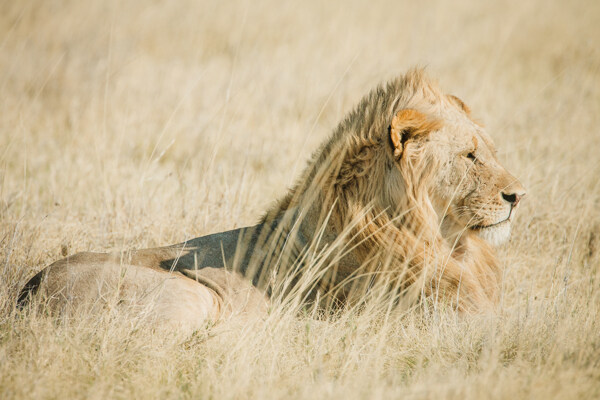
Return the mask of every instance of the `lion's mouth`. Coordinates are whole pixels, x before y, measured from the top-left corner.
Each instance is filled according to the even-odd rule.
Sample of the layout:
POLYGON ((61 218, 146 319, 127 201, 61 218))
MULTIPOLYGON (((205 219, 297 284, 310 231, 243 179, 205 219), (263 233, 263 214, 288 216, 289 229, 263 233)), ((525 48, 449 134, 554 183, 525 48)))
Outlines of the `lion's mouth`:
POLYGON ((511 218, 506 218, 498 222, 486 225, 482 224, 473 225, 468 228, 481 238, 485 240, 492 245, 496 246, 506 242, 510 238, 511 222, 511 218))
POLYGON ((511 221, 513 216, 514 211, 516 207, 517 206, 512 206, 510 209, 508 216, 504 219, 498 222, 491 224, 486 225, 482 224, 478 224, 470 226, 469 228, 473 230, 478 231, 484 230, 490 228, 497 227, 506 223, 510 224, 511 221))
POLYGON ((496 223, 486 225, 482 225, 478 224, 479 225, 473 225, 469 227, 470 229, 475 230, 482 230, 494 227, 496 227, 505 223, 510 223, 510 217, 507 217, 507 218, 496 223))

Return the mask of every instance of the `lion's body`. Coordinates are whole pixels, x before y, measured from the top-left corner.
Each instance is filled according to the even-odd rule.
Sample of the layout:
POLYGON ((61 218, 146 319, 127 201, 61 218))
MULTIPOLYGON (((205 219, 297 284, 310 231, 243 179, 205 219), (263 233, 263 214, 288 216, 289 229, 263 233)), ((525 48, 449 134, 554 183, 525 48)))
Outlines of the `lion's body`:
POLYGON ((471 118, 468 108, 457 98, 445 95, 419 71, 412 72, 370 93, 340 125, 328 141, 317 152, 293 188, 265 214, 259 225, 202 237, 175 246, 110 255, 84 253, 56 262, 31 280, 22 295, 39 288, 58 305, 85 303, 102 296, 98 282, 110 282, 110 288, 120 298, 142 297, 163 280, 165 286, 152 302, 162 304, 155 312, 163 320, 179 322, 214 320, 227 309, 237 312, 264 310, 267 296, 287 282, 287 291, 292 290, 311 267, 312 281, 298 290, 309 298, 338 303, 357 302, 365 292, 380 284, 394 294, 413 299, 434 298, 463 310, 474 311, 489 309, 497 301, 500 271, 491 246, 479 236, 498 243, 508 237, 513 211, 524 192, 520 184, 497 163, 491 139, 471 118))
POLYGON ((28 292, 33 290, 41 293, 49 307, 55 311, 77 310, 80 306, 104 307, 119 304, 139 307, 150 313, 160 322, 194 328, 223 315, 231 314, 265 312, 268 301, 263 293, 244 278, 245 263, 241 262, 246 256, 238 249, 245 249, 241 242, 251 243, 253 235, 262 229, 260 225, 205 236, 172 246, 115 253, 101 253, 83 252, 60 260, 48 266, 31 279, 22 292, 19 302, 27 301, 28 292))

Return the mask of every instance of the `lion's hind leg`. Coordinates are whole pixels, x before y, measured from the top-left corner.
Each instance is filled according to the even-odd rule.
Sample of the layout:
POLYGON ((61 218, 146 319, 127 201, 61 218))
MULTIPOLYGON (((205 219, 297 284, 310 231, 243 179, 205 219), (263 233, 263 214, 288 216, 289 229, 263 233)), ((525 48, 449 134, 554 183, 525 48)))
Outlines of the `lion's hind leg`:
POLYGON ((72 257, 58 261, 37 274, 26 284, 19 297, 18 306, 23 308, 34 295, 39 304, 52 313, 58 313, 66 315, 79 315, 88 310, 92 316, 101 310, 115 310, 120 314, 140 318, 150 322, 154 325, 198 329, 219 317, 222 300, 215 291, 177 272, 171 272, 137 265, 121 264, 109 258, 105 258, 90 254, 90 257, 72 257))

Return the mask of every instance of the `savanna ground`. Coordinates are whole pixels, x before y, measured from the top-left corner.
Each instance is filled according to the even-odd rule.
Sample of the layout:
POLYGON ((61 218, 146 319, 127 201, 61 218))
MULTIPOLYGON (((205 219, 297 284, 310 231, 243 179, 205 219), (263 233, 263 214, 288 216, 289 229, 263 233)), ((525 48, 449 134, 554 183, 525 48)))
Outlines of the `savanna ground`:
POLYGON ((300 2, 258 1, 0 1, 0 398, 372 398, 600 398, 600 2, 548 2, 544 1, 300 2), (16 312, 14 306, 18 290, 33 273, 63 255, 86 250, 103 251, 166 245, 209 233, 254 223, 275 197, 284 193, 310 154, 368 89, 416 64, 425 65, 447 91, 462 97, 485 124, 499 147, 499 157, 529 190, 519 212, 511 241, 498 252, 505 269, 502 301, 496 316, 457 318, 453 313, 391 313, 375 304, 369 312, 346 312, 331 319, 280 311, 264 321, 229 321, 185 337, 110 312, 68 320, 39 311, 16 312))

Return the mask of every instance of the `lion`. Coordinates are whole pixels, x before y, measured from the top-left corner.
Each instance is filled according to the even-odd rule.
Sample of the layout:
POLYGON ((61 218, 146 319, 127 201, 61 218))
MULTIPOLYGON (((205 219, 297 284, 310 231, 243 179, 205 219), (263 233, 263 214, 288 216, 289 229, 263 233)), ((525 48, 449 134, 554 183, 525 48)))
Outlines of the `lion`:
POLYGON ((396 299, 408 299, 411 304, 427 301, 446 305, 461 312, 474 313, 490 311, 498 301, 501 272, 493 247, 508 240, 516 209, 526 192, 521 183, 498 162, 493 141, 462 100, 442 92, 438 85, 420 69, 414 69, 366 95, 338 126, 328 140, 317 150, 292 188, 264 214, 257 225, 204 236, 171 246, 107 254, 97 253, 80 253, 52 263, 34 276, 21 291, 18 304, 24 306, 35 293, 43 297, 52 310, 74 309, 83 305, 101 305, 114 298, 117 304, 133 304, 147 307, 158 320, 167 324, 197 326, 233 314, 266 313, 271 297, 277 294, 293 295, 305 302, 328 306, 355 304, 371 291, 384 289, 396 299))

